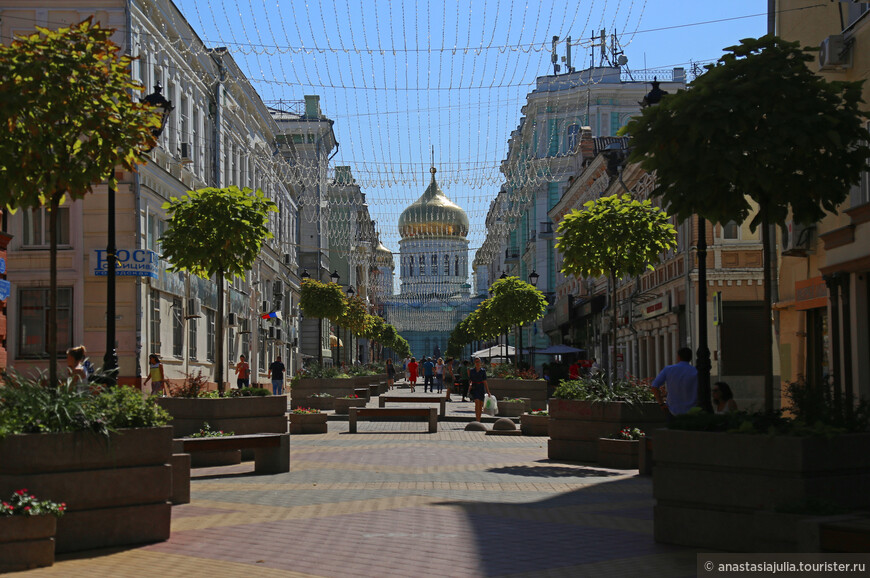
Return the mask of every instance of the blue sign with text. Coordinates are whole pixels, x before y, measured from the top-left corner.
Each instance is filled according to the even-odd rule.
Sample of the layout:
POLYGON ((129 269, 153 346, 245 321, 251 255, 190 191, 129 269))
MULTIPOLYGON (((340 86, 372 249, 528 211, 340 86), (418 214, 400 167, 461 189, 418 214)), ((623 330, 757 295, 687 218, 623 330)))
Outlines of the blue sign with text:
POLYGON ((5 280, 0 280, 0 301, 5 301, 9 296, 11 292, 11 283, 5 280))
MULTIPOLYGON (((157 253, 153 251, 140 249, 133 250, 119 249, 116 253, 116 263, 115 268, 116 276, 137 276, 158 278, 158 265, 159 259, 157 253)), ((106 276, 108 271, 107 250, 96 249, 92 251, 92 262, 94 263, 93 274, 97 276, 106 276)))

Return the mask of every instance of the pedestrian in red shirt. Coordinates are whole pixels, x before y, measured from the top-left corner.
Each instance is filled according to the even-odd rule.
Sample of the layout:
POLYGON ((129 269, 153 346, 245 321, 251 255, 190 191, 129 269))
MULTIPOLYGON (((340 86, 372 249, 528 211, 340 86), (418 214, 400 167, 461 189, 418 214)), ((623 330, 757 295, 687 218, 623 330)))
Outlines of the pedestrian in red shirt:
POLYGON ((411 392, 415 392, 415 387, 417 380, 417 376, 418 364, 415 357, 412 357, 407 367, 409 372, 409 380, 411 387, 411 392))

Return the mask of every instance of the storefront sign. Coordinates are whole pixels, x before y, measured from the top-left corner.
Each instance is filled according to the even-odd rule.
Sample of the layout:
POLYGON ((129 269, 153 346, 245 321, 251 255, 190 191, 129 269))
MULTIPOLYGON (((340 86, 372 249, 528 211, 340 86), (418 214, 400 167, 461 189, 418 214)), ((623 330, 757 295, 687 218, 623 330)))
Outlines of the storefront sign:
POLYGON ((653 301, 643 304, 639 306, 642 318, 649 319, 660 315, 670 311, 670 304, 669 295, 663 295, 663 296, 653 301))
POLYGON ((9 296, 11 292, 11 282, 4 280, 0 280, 0 301, 5 301, 9 296))
MULTIPOLYGON (((131 250, 119 249, 116 253, 116 276, 135 276, 157 278, 159 257, 156 252, 142 249, 131 250)), ((108 271, 107 254, 106 250, 97 249, 92 251, 93 274, 97 276, 106 276, 108 271)))
POLYGON ((829 295, 827 286, 821 276, 802 281, 795 282, 795 310, 805 310, 817 308, 827 307, 829 295))

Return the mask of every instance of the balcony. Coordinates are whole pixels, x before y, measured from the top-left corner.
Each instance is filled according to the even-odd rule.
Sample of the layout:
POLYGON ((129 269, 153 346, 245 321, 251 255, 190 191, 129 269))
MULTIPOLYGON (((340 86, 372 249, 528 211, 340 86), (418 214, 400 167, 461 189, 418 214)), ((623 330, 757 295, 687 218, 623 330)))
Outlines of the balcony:
POLYGON ((519 253, 518 249, 505 249, 505 263, 513 263, 518 262, 519 258, 519 253))
POLYGON ((540 239, 545 240, 550 240, 554 238, 553 223, 548 221, 546 222, 540 222, 539 224, 540 226, 538 232, 540 239))

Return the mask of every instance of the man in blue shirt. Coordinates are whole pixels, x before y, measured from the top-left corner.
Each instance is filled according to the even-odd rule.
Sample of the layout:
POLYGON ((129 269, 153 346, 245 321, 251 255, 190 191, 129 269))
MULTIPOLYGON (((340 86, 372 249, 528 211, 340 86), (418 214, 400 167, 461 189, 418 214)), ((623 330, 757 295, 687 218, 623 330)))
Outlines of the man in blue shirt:
POLYGON ((692 353, 690 349, 685 347, 678 350, 677 355, 679 360, 677 364, 666 366, 655 379, 651 385, 654 397, 661 407, 672 416, 684 414, 697 405, 698 382, 697 369, 691 365, 692 353), (666 404, 660 390, 661 385, 666 385, 667 391, 667 402, 666 404))
POLYGON ((426 392, 430 389, 434 393, 434 364, 430 358, 426 358, 422 365, 423 369, 424 383, 424 392, 426 392))

